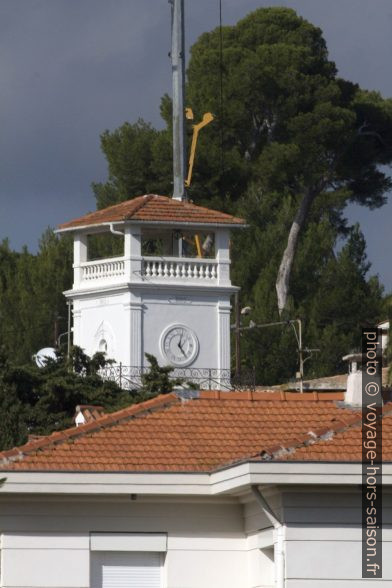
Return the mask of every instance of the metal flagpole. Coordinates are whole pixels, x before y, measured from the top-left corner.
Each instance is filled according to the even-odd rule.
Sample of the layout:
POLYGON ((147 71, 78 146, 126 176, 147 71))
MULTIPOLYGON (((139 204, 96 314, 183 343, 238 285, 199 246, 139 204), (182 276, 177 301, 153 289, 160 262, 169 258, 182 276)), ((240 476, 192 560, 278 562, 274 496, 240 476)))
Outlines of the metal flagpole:
POLYGON ((173 199, 182 200, 186 199, 185 184, 186 162, 184 117, 185 109, 184 105, 185 85, 185 56, 184 33, 184 0, 168 0, 172 8, 172 47, 171 52, 172 74, 173 94, 172 98, 173 110, 173 199))

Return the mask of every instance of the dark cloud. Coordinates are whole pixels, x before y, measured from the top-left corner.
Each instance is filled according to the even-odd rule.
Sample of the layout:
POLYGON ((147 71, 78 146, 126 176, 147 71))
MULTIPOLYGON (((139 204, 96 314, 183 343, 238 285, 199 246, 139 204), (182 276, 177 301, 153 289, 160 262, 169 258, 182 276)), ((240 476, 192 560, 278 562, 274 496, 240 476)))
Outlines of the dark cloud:
MULTIPOLYGON (((0 238, 8 236, 13 246, 18 248, 25 243, 33 250, 44 228, 95 208, 89 183, 105 179, 107 166, 99 148, 99 135, 105 128, 114 129, 126 120, 134 121, 141 117, 159 126, 159 100, 163 93, 170 92, 170 66, 167 53, 170 47, 170 9, 166 0, 23 0, 0 0, 0 238)), ((390 77, 392 6, 389 0, 286 0, 263 2, 252 0, 222 0, 224 24, 232 24, 259 6, 284 5, 293 8, 324 31, 332 59, 336 61, 340 74, 368 88, 379 90, 386 96, 392 95, 392 81, 390 77)), ((392 207, 388 204, 381 213, 350 209, 350 219, 359 219, 367 238, 370 259, 388 287, 392 287, 392 269, 383 252, 391 249, 392 240, 388 225, 392 215, 392 207)), ((216 27, 219 21, 219 0, 185 0, 187 38, 188 46, 203 32, 216 27)))

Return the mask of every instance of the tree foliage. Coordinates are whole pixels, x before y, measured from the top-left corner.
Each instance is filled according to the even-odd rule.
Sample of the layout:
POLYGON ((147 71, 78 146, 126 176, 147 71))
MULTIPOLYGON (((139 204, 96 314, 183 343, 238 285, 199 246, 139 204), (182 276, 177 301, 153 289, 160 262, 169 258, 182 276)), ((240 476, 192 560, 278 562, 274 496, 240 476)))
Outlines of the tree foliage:
POLYGON ((49 228, 41 238, 37 254, 33 255, 25 248, 19 253, 11 250, 6 239, 0 245, 0 342, 4 347, 6 353, 17 363, 24 363, 42 347, 54 345, 54 324, 58 322, 59 333, 67 330, 67 306, 62 292, 72 287, 72 243, 70 238, 58 238, 49 228))
MULTIPOLYGON (((392 101, 338 77, 336 66, 329 58, 322 31, 287 8, 261 8, 232 26, 223 27, 223 53, 221 62, 219 29, 203 34, 191 49, 187 85, 187 105, 192 107, 197 122, 207 110, 213 112, 216 119, 200 133, 190 197, 197 203, 231 212, 248 219, 249 228, 233 237, 233 282, 241 287, 241 304, 253 306, 252 320, 258 323, 279 319, 278 308, 289 318, 302 317, 305 329, 304 345, 321 350, 305 365, 308 375, 322 375, 342 369, 340 357, 358 344, 360 326, 384 318, 383 290, 376 277, 370 277, 364 240, 358 227, 350 227, 344 212, 347 204, 354 201, 371 209, 382 205, 391 186, 389 171, 392 155, 392 101), (217 90, 222 76, 223 102, 217 90)), ((70 242, 46 233, 36 257, 24 250, 15 254, 4 241, 0 248, 0 335, 9 355, 23 363, 40 347, 51 342, 55 314, 66 315, 61 291, 70 287, 72 266, 70 242)), ((168 96, 162 97, 161 113, 167 127, 160 131, 141 120, 101 134, 101 146, 108 163, 108 181, 93 185, 98 209, 147 192, 172 193, 171 102, 168 96)), ((242 335, 243 366, 255 366, 260 384, 277 383, 294 375, 299 360, 292 328, 284 328, 248 331, 242 335)), ((114 251, 112 243, 107 243, 105 251, 114 251)))
POLYGON ((174 369, 172 366, 160 366, 155 356, 148 353, 144 353, 150 365, 148 371, 142 375, 141 379, 142 381, 142 386, 139 393, 140 393, 141 398, 146 399, 153 397, 160 394, 166 394, 171 393, 175 387, 175 386, 183 384, 183 380, 179 378, 172 378, 170 376, 174 369))
MULTIPOLYGON (((198 121, 207 110, 215 113, 215 121, 201 132, 190 195, 194 201, 245 216, 250 228, 234 238, 233 261, 234 282, 242 287, 242 304, 254 306, 252 320, 268 322, 278 318, 275 285, 278 276, 279 309, 291 318, 301 315, 305 326, 305 345, 322 350, 307 365, 307 371, 317 375, 341 369, 341 355, 356 343, 361 325, 378 319, 382 312, 382 288, 377 279, 368 277, 369 266, 365 260, 365 243, 358 227, 350 227, 344 213, 347 203, 356 202, 372 209, 383 205, 391 183, 386 167, 392 159, 392 102, 338 77, 336 65, 330 60, 322 31, 286 8, 264 8, 251 13, 236 25, 223 28, 223 71, 221 65, 219 29, 203 34, 191 49, 187 86, 187 105, 191 106, 198 121), (222 75, 223 103, 218 95, 222 75)), ((263 383, 282 381, 296 373, 298 359, 293 331, 285 329, 272 332, 256 331, 243 333, 244 363, 256 365, 259 381, 263 383)), ((113 168, 113 158, 121 163, 122 149, 108 150, 108 138, 127 133, 130 141, 129 124, 103 136, 102 147, 109 162, 112 203, 132 195, 133 186, 119 167, 113 168), (114 188, 117 181, 122 190, 114 188)), ((168 128, 159 135, 169 157, 171 100, 166 96, 162 99, 161 111, 168 128)), ((157 164, 151 155, 148 166, 128 145, 139 172, 157 164)), ((171 167, 163 164, 160 169, 166 180, 160 187, 169 186, 171 167)))
POLYGON ((63 352, 59 352, 57 360, 48 360, 44 367, 39 368, 32 362, 21 366, 9 361, 3 351, 0 356, 0 423, 0 450, 26 442, 28 434, 43 435, 72 426, 76 406, 80 404, 90 404, 102 406, 109 412, 122 408, 140 399, 134 392, 122 390, 115 382, 101 379, 98 370, 108 364, 102 353, 97 353, 90 359, 79 347, 73 347, 69 360, 63 352))
MULTIPOLYGON (((287 237, 280 244, 281 260, 276 284, 279 310, 287 309, 293 265, 301 234, 312 217, 312 207, 328 213, 330 220, 344 228, 343 208, 349 201, 375 208, 385 203, 385 195, 392 185, 389 175, 379 167, 392 162, 392 101, 382 99, 377 93, 361 90, 357 85, 338 78, 335 64, 329 60, 325 42, 319 29, 297 16, 293 10, 282 8, 258 9, 234 26, 226 28, 223 42, 224 86, 224 108, 221 113, 222 136, 211 128, 204 135, 205 147, 203 153, 208 177, 215 182, 207 186, 229 198, 231 201, 246 191, 250 181, 255 182, 265 195, 273 193, 281 205, 289 198, 294 204, 292 214, 286 222, 287 237), (223 141, 224 152, 238 182, 233 184, 224 166, 219 167, 219 158, 213 156, 219 145, 223 141)), ((219 112, 219 98, 210 79, 220 75, 219 30, 202 36, 193 47, 189 70, 189 98, 194 111, 199 112, 204 108, 219 112)))
POLYGON ((73 426, 76 406, 82 404, 102 406, 106 412, 111 412, 141 401, 172 392, 175 386, 182 384, 183 380, 169 377, 174 368, 168 366, 160 367, 154 355, 146 354, 150 367, 148 371, 142 375, 142 386, 138 389, 126 390, 119 387, 115 381, 103 378, 99 370, 111 365, 112 361, 107 359, 104 354, 99 352, 90 357, 85 354, 81 348, 76 346, 71 348, 70 358, 62 351, 58 351, 56 360, 48 358, 44 367, 38 367, 33 361, 21 366, 15 364, 9 360, 2 349, 0 353, 0 451, 26 442, 29 435, 44 435, 73 426))
POLYGON ((171 147, 168 131, 157 131, 149 124, 140 119, 134 124, 126 123, 113 132, 105 131, 101 136, 101 146, 108 163, 109 180, 105 183, 93 183, 92 187, 95 194, 98 208, 103 208, 117 202, 129 199, 130 195, 136 196, 148 193, 170 193, 171 185, 171 147))

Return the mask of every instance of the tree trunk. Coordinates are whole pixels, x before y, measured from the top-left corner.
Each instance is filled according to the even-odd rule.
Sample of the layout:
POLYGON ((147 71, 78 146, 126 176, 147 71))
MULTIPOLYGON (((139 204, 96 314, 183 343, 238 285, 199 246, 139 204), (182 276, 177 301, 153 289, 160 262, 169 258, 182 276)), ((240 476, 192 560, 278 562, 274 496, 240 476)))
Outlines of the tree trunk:
POLYGON ((279 314, 280 316, 286 307, 289 293, 290 281, 291 273, 296 250, 300 233, 303 227, 310 207, 317 193, 318 192, 308 189, 301 202, 289 232, 288 241, 280 265, 276 282, 276 291, 277 293, 279 314))

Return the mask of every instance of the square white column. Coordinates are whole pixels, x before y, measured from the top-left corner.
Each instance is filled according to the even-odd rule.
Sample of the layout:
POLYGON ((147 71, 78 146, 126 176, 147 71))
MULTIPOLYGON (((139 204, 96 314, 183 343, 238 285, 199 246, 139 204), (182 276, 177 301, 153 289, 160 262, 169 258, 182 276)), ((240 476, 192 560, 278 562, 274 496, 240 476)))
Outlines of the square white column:
POLYGON ((216 256, 218 263, 218 285, 231 285, 230 274, 230 235, 229 230, 225 229, 218 229, 216 232, 216 256))
POLYGON ((141 227, 136 225, 130 225, 125 227, 124 240, 125 275, 130 282, 138 282, 142 281, 142 267, 141 244, 141 227))
POLYGON ((74 246, 73 250, 74 256, 73 264, 74 272, 74 288, 80 285, 83 275, 83 269, 82 264, 87 261, 88 248, 87 247, 87 234, 81 232, 74 234, 74 246))
POLYGON ((128 325, 129 341, 129 365, 132 367, 142 367, 144 363, 144 348, 143 325, 143 304, 141 298, 137 295, 132 293, 128 304, 124 305, 124 309, 126 316, 125 325, 128 325))

